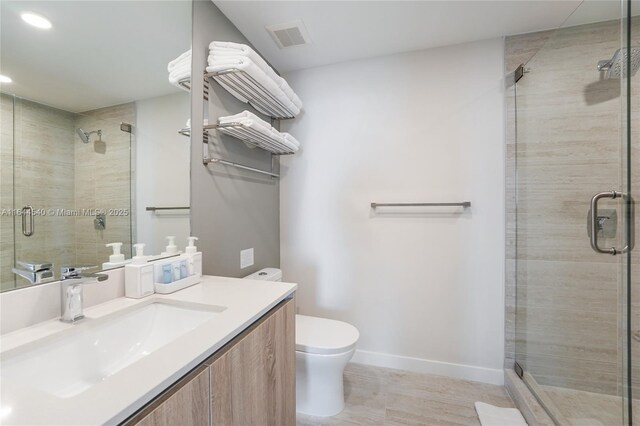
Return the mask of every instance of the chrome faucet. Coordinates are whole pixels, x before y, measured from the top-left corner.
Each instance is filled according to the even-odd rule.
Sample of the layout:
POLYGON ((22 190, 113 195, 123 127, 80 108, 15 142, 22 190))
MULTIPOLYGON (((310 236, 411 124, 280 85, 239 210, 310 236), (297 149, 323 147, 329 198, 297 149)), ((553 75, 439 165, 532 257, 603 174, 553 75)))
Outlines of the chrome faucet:
POLYGON ((27 279, 32 284, 38 284, 50 282, 54 280, 53 269, 52 263, 48 262, 38 262, 16 261, 16 267, 12 269, 13 273, 27 279))
POLYGON ((97 268, 97 266, 66 266, 61 268, 61 316, 60 321, 68 323, 73 323, 83 318, 83 285, 106 281, 109 275, 101 273, 87 273, 88 270, 97 268))

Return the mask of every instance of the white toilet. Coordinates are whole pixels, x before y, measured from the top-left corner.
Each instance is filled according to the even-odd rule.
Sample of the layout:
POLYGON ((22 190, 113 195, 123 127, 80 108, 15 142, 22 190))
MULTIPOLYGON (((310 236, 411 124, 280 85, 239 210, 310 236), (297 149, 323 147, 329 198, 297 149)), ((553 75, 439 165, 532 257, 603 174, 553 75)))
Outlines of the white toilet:
MULTIPOLYGON (((296 315, 296 411, 304 414, 323 417, 336 415, 342 411, 344 407, 343 372, 348 362, 352 358, 359 335, 358 330, 353 326, 345 322, 303 315, 296 315)), ((282 271, 274 268, 266 268, 244 278, 273 281, 282 281, 282 271)))

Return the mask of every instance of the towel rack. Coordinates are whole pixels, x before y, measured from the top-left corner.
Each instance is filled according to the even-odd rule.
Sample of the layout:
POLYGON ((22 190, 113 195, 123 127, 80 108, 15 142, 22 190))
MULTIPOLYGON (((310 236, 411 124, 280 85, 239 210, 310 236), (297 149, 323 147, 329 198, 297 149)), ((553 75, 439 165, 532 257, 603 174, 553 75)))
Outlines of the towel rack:
POLYGON ((250 75, 242 70, 236 68, 223 71, 207 73, 204 75, 205 79, 212 78, 222 85, 228 91, 237 93, 247 100, 247 102, 259 111, 276 119, 285 119, 294 118, 295 114, 273 95, 262 85, 250 75))
POLYGON ((206 165, 212 163, 218 163, 250 171, 270 176, 273 178, 278 178, 281 176, 275 173, 255 168, 244 165, 219 158, 213 157, 204 157, 202 162, 206 165))
MULTIPOLYGON (((181 128, 183 129, 179 129, 178 132, 179 134, 188 137, 190 137, 191 133, 191 129, 189 128, 181 128)), ((205 130, 203 130, 203 138, 207 138, 208 137, 208 133, 205 128, 205 130)))
POLYGON ((229 122, 229 123, 205 125, 204 130, 213 129, 217 129, 224 133, 234 137, 252 145, 266 150, 276 155, 284 155, 295 154, 292 150, 277 139, 268 137, 253 129, 238 122, 229 122))
POLYGON ((152 211, 152 212, 164 210, 188 210, 191 208, 188 206, 183 206, 185 207, 180 206, 164 207, 148 207, 150 206, 146 207, 146 211, 152 211))
MULTIPOLYGON (((191 91, 191 77, 189 76, 178 81, 177 84, 189 92, 191 91)), ((205 83, 203 89, 203 94, 204 100, 208 100, 209 92, 208 80, 205 76, 204 81, 205 83)))
POLYGON ((420 207, 425 206, 429 207, 433 206, 438 207, 456 207, 471 208, 471 201, 462 201, 464 202, 444 203, 378 203, 372 202, 370 207, 374 209, 378 207, 420 207))

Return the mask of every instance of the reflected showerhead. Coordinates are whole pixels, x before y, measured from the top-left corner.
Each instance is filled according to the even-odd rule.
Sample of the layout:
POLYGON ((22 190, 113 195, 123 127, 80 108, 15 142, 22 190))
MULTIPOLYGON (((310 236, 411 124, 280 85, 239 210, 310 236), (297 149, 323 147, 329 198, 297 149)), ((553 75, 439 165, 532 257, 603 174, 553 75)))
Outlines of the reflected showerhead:
POLYGON ((630 63, 631 73, 629 74, 633 77, 640 67, 640 47, 632 47, 630 48, 618 49, 610 60, 604 60, 598 61, 597 68, 600 71, 605 71, 605 79, 617 79, 627 76, 627 68, 628 60, 630 63), (630 60, 628 56, 630 50, 630 60))
POLYGON ((90 135, 95 133, 99 136, 99 140, 101 140, 101 134, 102 134, 101 130, 94 131, 88 132, 84 131, 82 128, 78 128, 79 129, 76 129, 77 133, 81 139, 84 144, 89 143, 90 137, 90 135))

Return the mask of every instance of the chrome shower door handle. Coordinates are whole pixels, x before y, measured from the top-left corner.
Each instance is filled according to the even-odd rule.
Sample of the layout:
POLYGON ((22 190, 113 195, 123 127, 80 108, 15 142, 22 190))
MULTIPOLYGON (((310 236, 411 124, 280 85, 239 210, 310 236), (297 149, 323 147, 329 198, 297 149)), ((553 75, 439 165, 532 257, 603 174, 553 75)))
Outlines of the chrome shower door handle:
POLYGON ((22 232, 24 236, 29 237, 34 234, 34 221, 33 206, 26 206, 21 209, 22 215, 22 232), (27 215, 29 218, 29 225, 27 228, 27 215))
POLYGON ((591 215, 590 216, 590 242, 591 246, 595 252, 605 254, 615 255, 622 252, 613 247, 604 250, 598 246, 598 231, 600 230, 598 212, 598 203, 600 199, 605 198, 615 199, 622 197, 622 193, 617 191, 607 191, 595 194, 591 199, 590 208, 591 215))

